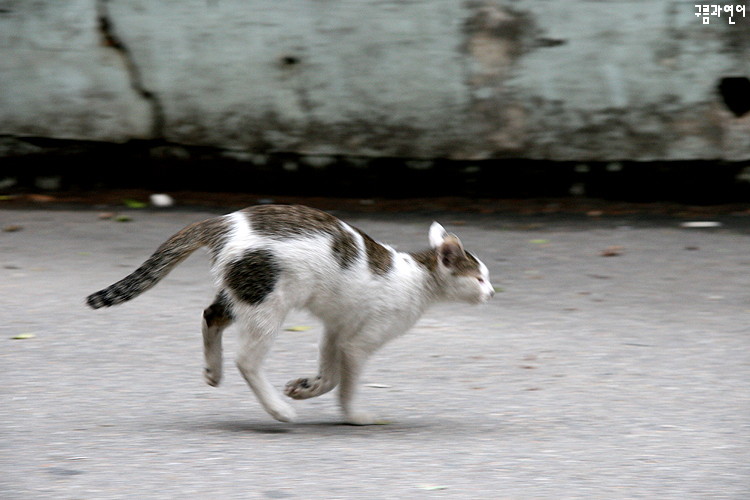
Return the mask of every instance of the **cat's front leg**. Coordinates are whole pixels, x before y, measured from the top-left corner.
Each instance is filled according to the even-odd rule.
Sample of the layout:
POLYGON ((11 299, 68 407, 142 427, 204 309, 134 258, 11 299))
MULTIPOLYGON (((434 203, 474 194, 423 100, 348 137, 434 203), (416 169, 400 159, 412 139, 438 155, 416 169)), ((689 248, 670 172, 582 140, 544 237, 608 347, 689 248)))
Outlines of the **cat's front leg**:
POLYGON ((313 398, 329 392, 336 387, 337 381, 329 377, 322 375, 300 378, 287 382, 284 389, 284 394, 288 397, 299 400, 313 398))
POLYGON ((349 346, 341 350, 340 355, 340 373, 341 377, 339 391, 339 402, 347 423, 354 425, 373 425, 379 421, 369 413, 355 410, 353 405, 360 377, 366 361, 370 354, 369 350, 354 346, 349 346))
POLYGON ((286 385, 284 391, 285 395, 293 399, 306 399, 319 396, 333 390, 339 382, 339 361, 337 341, 337 337, 333 330, 327 329, 321 340, 319 359, 319 371, 317 376, 301 378, 289 381, 286 385))

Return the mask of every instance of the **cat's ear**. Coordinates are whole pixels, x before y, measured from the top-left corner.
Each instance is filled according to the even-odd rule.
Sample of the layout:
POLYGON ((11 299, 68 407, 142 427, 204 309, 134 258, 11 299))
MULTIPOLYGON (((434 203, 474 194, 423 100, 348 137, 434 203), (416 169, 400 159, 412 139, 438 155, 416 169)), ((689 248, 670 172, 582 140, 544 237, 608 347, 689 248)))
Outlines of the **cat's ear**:
POLYGON ((430 227, 429 234, 429 241, 432 248, 437 248, 441 246, 448 234, 441 224, 437 222, 433 222, 430 227))
POLYGON ((466 259, 465 251, 461 242, 456 235, 450 234, 451 235, 446 235, 442 243, 437 249, 438 262, 448 269, 453 268, 457 263, 463 259, 466 259))
POLYGON ((429 237, 430 243, 433 248, 437 250, 438 262, 447 268, 451 268, 460 260, 466 258, 466 255, 462 243, 456 235, 447 233, 443 226, 437 222, 433 222, 430 228, 429 237))

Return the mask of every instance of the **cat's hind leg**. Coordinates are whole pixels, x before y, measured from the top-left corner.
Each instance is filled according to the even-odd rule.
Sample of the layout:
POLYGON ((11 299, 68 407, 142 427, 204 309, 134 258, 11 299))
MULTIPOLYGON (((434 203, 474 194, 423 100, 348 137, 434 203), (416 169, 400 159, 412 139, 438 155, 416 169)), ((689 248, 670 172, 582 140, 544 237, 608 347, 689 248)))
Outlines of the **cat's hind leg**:
POLYGON ((205 361, 204 376, 205 382, 214 387, 219 385, 221 381, 223 372, 222 365, 223 356, 222 353, 222 336, 224 329, 230 325, 234 318, 231 309, 230 303, 225 291, 222 290, 216 297, 213 303, 204 310, 202 322, 202 332, 204 348, 204 355, 205 361))
POLYGON ((270 303, 256 306, 235 306, 235 313, 242 315, 243 329, 240 335, 240 347, 236 363, 239 370, 250 387, 267 412, 277 420, 284 422, 291 422, 296 416, 293 408, 283 400, 279 392, 275 389, 267 378, 263 369, 263 362, 271 347, 285 314, 280 314, 270 303))
POLYGON ((285 387, 284 394, 293 399, 306 399, 319 396, 328 392, 335 388, 339 382, 339 360, 337 342, 337 337, 333 329, 327 328, 323 336, 322 335, 319 356, 319 370, 317 376, 312 377, 300 378, 288 382, 285 387))

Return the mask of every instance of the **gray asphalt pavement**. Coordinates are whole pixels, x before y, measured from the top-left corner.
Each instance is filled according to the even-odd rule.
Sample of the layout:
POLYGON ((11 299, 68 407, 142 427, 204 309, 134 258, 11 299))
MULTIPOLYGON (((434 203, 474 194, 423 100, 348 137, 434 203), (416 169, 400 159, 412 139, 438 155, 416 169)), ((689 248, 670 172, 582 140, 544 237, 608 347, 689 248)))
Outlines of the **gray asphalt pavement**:
MULTIPOLYGON (((214 295, 206 256, 199 251, 149 293, 119 307, 96 311, 84 307, 84 297, 131 272, 173 231, 212 214, 198 211, 131 211, 132 223, 98 219, 96 211, 0 210, 0 228, 21 230, 0 232, 0 471, 1 499, 244 499, 451 498, 750 499, 750 223, 744 218, 728 218, 720 229, 683 229, 677 219, 527 217, 450 214, 436 217, 487 263, 496 285, 504 289, 486 306, 443 305, 433 308, 412 331, 373 356, 363 381, 360 405, 391 422, 387 425, 356 427, 342 425, 334 395, 293 403, 300 418, 294 425, 275 422, 261 408, 233 366, 234 338, 230 329, 225 346, 226 379, 219 388, 210 388, 202 380, 200 314, 214 295)), ((289 318, 285 327, 311 327, 281 334, 269 363, 272 380, 280 387, 289 379, 314 374, 319 324, 301 312, 289 318)), ((375 238, 408 251, 425 247, 431 215, 345 217, 375 238)))

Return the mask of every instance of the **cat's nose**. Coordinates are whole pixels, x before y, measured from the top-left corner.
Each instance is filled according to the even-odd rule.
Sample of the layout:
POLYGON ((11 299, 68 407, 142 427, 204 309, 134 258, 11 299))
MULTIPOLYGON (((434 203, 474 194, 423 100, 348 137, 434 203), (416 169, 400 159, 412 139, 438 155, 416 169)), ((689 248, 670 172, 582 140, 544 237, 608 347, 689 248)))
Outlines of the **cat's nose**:
POLYGON ((490 289, 490 298, 493 298, 495 294, 495 292, 493 288, 491 291, 490 289))

